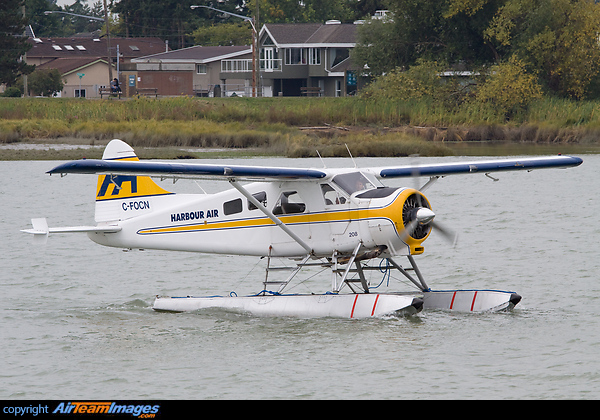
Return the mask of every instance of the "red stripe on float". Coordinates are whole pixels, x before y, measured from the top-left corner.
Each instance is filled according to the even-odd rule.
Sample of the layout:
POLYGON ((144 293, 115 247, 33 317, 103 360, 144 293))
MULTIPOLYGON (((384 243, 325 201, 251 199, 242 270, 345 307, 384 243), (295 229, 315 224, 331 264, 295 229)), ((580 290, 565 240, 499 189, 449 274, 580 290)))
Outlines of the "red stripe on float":
POLYGON ((378 299, 380 295, 378 294, 377 294, 372 310, 371 316, 375 315, 374 314, 378 299))
POLYGON ((449 309, 453 309, 453 305, 456 294, 456 292, 454 292, 453 295, 450 307, 449 309))
POLYGON ((473 310, 473 309, 475 301, 477 295, 477 291, 475 291, 474 296, 472 301, 471 310, 472 312, 473 310))
POLYGON ((353 318, 354 311, 358 297, 358 294, 356 294, 356 297, 355 297, 352 309, 350 318, 353 318))

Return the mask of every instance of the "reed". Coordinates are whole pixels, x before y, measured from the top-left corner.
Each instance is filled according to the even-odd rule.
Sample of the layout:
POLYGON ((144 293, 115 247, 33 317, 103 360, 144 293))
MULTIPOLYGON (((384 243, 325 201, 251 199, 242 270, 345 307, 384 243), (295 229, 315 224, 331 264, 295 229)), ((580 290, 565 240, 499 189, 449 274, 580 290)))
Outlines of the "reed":
MULTIPOLYGON (((29 139, 71 137, 103 140, 117 137, 141 147, 228 147, 237 148, 260 147, 275 147, 279 150, 293 149, 295 154, 305 154, 313 141, 323 142, 299 131, 299 127, 328 125, 352 127, 425 127, 431 129, 406 132, 431 142, 450 140, 540 142, 598 142, 600 130, 600 101, 577 101, 545 97, 511 117, 510 121, 481 104, 466 102, 453 108, 429 99, 409 100, 346 98, 197 98, 182 97, 151 99, 141 97, 125 100, 88 100, 60 98, 0 98, 0 142, 5 143, 21 141, 29 139)), ((407 139, 371 136, 366 138, 363 133, 356 145, 368 156, 377 147, 381 153, 396 153, 393 147, 387 148, 383 144, 403 142, 407 139)))

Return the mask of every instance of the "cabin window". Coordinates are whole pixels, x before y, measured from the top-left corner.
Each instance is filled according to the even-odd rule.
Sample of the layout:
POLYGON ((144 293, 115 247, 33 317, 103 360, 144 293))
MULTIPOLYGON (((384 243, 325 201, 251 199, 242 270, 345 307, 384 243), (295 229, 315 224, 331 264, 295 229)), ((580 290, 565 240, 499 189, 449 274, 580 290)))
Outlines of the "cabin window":
POLYGON ((306 210, 306 205, 296 191, 290 191, 282 193, 273 210, 273 214, 279 215, 284 214, 289 214, 302 213, 306 210))
POLYGON ((346 198, 332 187, 328 184, 321 184, 321 189, 325 203, 325 205, 332 205, 343 204, 346 202, 346 198))
POLYGON ((342 174, 338 175, 333 178, 333 182, 339 186, 345 191, 349 194, 359 191, 366 190, 366 189, 375 188, 375 187, 364 175, 359 172, 355 172, 351 173, 342 174))
POLYGON ((229 215, 239 213, 242 211, 242 200, 238 198, 239 199, 232 200, 224 203, 223 206, 223 211, 225 215, 229 215))
MULTIPOLYGON (((255 199, 265 207, 267 206, 267 197, 266 192, 262 191, 251 195, 255 198, 255 199)), ((257 208, 254 204, 249 201, 248 202, 248 210, 256 210, 257 208)))

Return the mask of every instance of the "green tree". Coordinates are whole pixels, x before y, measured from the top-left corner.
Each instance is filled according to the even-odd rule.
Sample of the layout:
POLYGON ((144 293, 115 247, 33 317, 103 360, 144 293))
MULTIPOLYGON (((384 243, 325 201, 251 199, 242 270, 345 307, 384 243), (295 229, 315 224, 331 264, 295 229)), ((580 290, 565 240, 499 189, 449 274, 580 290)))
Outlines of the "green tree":
POLYGON ((481 104, 489 106, 495 111, 504 115, 509 118, 517 112, 525 109, 532 101, 541 97, 542 92, 535 75, 528 73, 524 63, 513 55, 508 61, 491 67, 485 80, 476 90, 476 101, 481 104))
POLYGON ((488 39, 507 51, 511 55, 516 55, 524 61, 530 70, 536 72, 541 82, 547 89, 560 95, 581 99, 585 97, 588 88, 593 79, 600 73, 600 46, 598 42, 598 29, 600 25, 600 6, 591 0, 508 0, 495 16, 485 34, 488 39))
POLYGON ((202 26, 197 29, 191 34, 196 44, 204 46, 215 46, 236 45, 240 46, 245 45, 251 45, 252 41, 252 28, 249 22, 240 21, 242 23, 226 23, 208 26, 202 26))
POLYGON ((38 95, 50 97, 54 96, 55 93, 62 91, 64 84, 60 72, 56 69, 38 69, 29 75, 28 84, 28 88, 34 95, 38 95))
POLYGON ((22 57, 31 47, 24 35, 26 20, 22 13, 23 0, 15 0, 13 1, 4 1, 0 2, 0 18, 3 28, 0 32, 0 83, 5 83, 9 86, 15 83, 17 77, 21 74, 28 74, 34 70, 35 66, 31 66, 26 64, 22 57))
MULTIPOLYGON (((322 23, 328 20, 352 21, 356 13, 348 0, 306 0, 302 1, 294 0, 259 0, 259 21, 260 25, 267 23, 322 23)), ((247 0, 247 14, 254 15, 256 8, 256 0, 247 0)))
POLYGON ((191 10, 190 6, 198 2, 195 0, 119 0, 114 2, 111 11, 119 15, 119 22, 112 31, 116 35, 128 37, 157 37, 169 41, 169 45, 174 49, 184 48, 192 44, 191 38, 187 35, 200 25, 199 13, 195 10, 191 10))
POLYGON ((463 4, 457 0, 389 0, 389 8, 392 13, 388 21, 370 20, 359 28, 359 37, 357 46, 353 51, 353 58, 360 65, 368 65, 371 75, 380 75, 398 67, 406 68, 414 64, 418 58, 451 63, 465 63, 468 67, 495 60, 496 51, 483 34, 503 0, 481 0, 480 7, 453 7, 453 4, 463 4))

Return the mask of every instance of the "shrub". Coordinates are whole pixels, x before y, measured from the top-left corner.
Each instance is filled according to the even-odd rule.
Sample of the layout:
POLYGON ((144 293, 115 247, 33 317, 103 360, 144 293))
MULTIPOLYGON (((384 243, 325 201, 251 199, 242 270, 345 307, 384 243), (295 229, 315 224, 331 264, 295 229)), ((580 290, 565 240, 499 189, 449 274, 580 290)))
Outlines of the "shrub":
POLYGON ((476 91, 476 102, 485 106, 490 106, 494 111, 503 114, 508 120, 515 114, 520 111, 525 111, 531 102, 542 97, 542 91, 534 75, 527 73, 524 63, 515 57, 511 57, 509 61, 493 66, 490 70, 486 79, 483 83, 479 85, 476 91))

